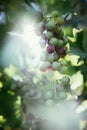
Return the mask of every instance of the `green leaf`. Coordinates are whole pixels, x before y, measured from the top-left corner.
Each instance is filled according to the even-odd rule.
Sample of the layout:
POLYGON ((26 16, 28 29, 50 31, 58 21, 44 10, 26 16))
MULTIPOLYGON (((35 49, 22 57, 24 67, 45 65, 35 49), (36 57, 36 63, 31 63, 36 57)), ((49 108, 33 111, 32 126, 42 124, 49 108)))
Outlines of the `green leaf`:
POLYGON ((72 54, 77 55, 80 57, 80 60, 84 60, 87 59, 87 53, 81 50, 81 49, 74 45, 75 46, 71 47, 70 53, 74 53, 72 54))
POLYGON ((82 30, 78 30, 74 28, 73 31, 73 37, 68 37, 70 44, 70 53, 71 53, 80 57, 78 61, 79 63, 80 60, 84 60, 87 59, 87 52, 84 51, 82 43, 83 43, 83 30, 81 29, 82 30))

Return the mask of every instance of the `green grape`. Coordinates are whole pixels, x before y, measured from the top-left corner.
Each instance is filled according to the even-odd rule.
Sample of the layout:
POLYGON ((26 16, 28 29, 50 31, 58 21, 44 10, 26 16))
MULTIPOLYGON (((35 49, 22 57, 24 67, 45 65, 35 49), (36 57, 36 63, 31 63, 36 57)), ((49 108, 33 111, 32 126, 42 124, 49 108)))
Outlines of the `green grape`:
POLYGON ((47 31, 45 35, 45 36, 47 39, 51 39, 53 37, 53 33, 51 31, 47 31))
POLYGON ((59 35, 61 33, 62 29, 61 27, 57 27, 56 29, 56 33, 59 35))
POLYGON ((41 22, 40 22, 36 24, 35 29, 35 33, 39 36, 42 34, 45 29, 45 23, 41 22))
POLYGON ((61 60, 63 61, 60 61, 62 66, 67 66, 67 62, 65 60, 61 60))
POLYGON ((41 71, 44 72, 49 68, 50 68, 51 64, 51 63, 47 61, 43 63, 40 68, 41 71))
POLYGON ((56 24, 60 26, 64 24, 64 19, 60 17, 59 16, 56 20, 56 24))
POLYGON ((52 19, 53 18, 57 18, 59 16, 59 12, 56 10, 54 10, 51 14, 52 19))
POLYGON ((60 93, 59 91, 58 97, 59 99, 63 100, 67 98, 67 93, 63 91, 61 91, 60 93))
POLYGON ((63 74, 67 74, 68 69, 67 66, 62 66, 59 71, 59 72, 63 74))
POLYGON ((61 66, 61 63, 56 61, 52 63, 52 68, 55 70, 59 70, 61 66))
POLYGON ((53 100, 50 99, 46 101, 46 105, 48 106, 52 106, 53 104, 53 100))
POLYGON ((35 90, 29 90, 31 91, 27 91, 24 96, 25 100, 27 100, 32 97, 35 96, 35 90))
POLYGON ((20 90, 22 94, 27 93, 25 92, 29 91, 29 87, 26 85, 25 85, 21 87, 20 90))
POLYGON ((57 38, 54 37, 50 39, 49 44, 53 45, 57 45, 58 43, 58 42, 57 38))
POLYGON ((56 92, 58 92, 62 90, 63 90, 63 85, 61 83, 57 83, 57 85, 55 87, 56 92))
POLYGON ((53 93, 50 91, 48 91, 45 96, 47 100, 48 99, 52 99, 53 97, 53 93))
POLYGON ((42 38, 39 40, 40 47, 41 46, 43 48, 45 48, 46 44, 46 40, 42 38))
POLYGON ((55 57, 54 58, 54 54, 47 54, 46 60, 50 62, 51 64, 53 62, 55 57))
POLYGON ((64 77, 60 79, 60 81, 64 86, 68 86, 70 82, 70 78, 68 76, 64 76, 64 77))
POLYGON ((60 39, 63 39, 64 35, 64 30, 63 32, 62 28, 58 36, 60 39))
POLYGON ((62 40, 58 40, 58 46, 59 48, 63 46, 63 41, 62 40))
POLYGON ((58 53, 57 54, 55 50, 54 55, 54 60, 57 61, 59 61, 57 60, 61 57, 60 56, 58 53))
POLYGON ((48 31, 51 31, 55 29, 56 28, 55 21, 54 20, 50 20, 50 22, 49 20, 46 26, 48 31))
POLYGON ((42 61, 46 61, 46 54, 47 53, 43 52, 40 57, 41 62, 42 61))

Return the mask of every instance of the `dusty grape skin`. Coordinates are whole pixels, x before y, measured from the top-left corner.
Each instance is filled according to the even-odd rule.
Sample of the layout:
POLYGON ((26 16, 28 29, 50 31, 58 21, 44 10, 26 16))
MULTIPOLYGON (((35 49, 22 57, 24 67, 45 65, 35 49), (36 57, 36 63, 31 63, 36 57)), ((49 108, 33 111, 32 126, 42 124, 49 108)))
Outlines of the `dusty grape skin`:
POLYGON ((54 37, 49 40, 49 44, 53 45, 57 45, 58 43, 58 42, 57 38, 54 37))
POLYGON ((52 63, 52 67, 55 71, 56 70, 60 69, 61 65, 60 62, 55 61, 55 62, 52 63))
POLYGON ((49 39, 53 37, 53 33, 51 31, 47 31, 45 35, 46 39, 49 39))
POLYGON ((48 21, 47 25, 46 26, 47 30, 50 31, 54 30, 56 27, 55 22, 53 20, 51 21, 52 20, 48 21))
POLYGON ((49 68, 51 67, 51 63, 47 61, 45 62, 40 66, 40 70, 43 72, 44 72, 49 68))
POLYGON ((53 53, 55 51, 55 47, 52 45, 48 45, 46 49, 48 53, 53 53))
POLYGON ((62 47, 63 45, 63 40, 58 40, 58 45, 57 43, 58 48, 62 47))
POLYGON ((58 52, 60 55, 64 55, 66 52, 67 48, 65 47, 66 46, 62 47, 58 49, 58 52))
POLYGON ((43 48, 46 46, 46 39, 45 41, 42 37, 39 41, 40 46, 43 48))
POLYGON ((67 66, 62 66, 59 71, 59 72, 63 74, 67 74, 67 70, 68 72, 67 68, 68 70, 67 66))
POLYGON ((51 64, 55 59, 54 54, 52 52, 51 54, 47 54, 46 56, 46 60, 50 62, 51 64))
POLYGON ((55 88, 56 92, 58 92, 62 90, 63 88, 64 87, 60 84, 57 84, 55 88))
POLYGON ((64 76, 64 77, 60 79, 61 82, 64 86, 68 86, 70 82, 70 78, 68 76, 64 76))
POLYGON ((35 27, 35 33, 40 36, 43 32, 45 29, 45 24, 43 22, 39 22, 35 27))

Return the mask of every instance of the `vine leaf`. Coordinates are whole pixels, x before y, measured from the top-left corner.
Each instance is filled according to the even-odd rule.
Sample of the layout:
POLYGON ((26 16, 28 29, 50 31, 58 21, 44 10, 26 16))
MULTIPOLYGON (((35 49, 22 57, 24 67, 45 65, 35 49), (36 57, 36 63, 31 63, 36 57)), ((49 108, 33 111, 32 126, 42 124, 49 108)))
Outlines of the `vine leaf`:
POLYGON ((70 45, 70 53, 74 54, 75 55, 79 56, 78 62, 81 60, 87 60, 87 52, 84 51, 82 43, 83 41, 83 30, 81 30, 73 29, 73 37, 68 37, 68 38, 70 45))

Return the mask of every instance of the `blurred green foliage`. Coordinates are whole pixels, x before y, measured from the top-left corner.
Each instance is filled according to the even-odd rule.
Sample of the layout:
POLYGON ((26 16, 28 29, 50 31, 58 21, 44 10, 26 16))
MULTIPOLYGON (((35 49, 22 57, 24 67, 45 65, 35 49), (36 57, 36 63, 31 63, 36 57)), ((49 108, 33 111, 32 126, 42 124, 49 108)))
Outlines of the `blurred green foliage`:
MULTIPOLYGON (((83 2, 80 0, 74 0, 76 1, 70 0, 38 0, 38 2, 43 9, 44 11, 44 13, 48 14, 53 10, 57 10, 59 11, 61 15, 66 15, 64 14, 71 13, 72 15, 72 17, 68 20, 65 21, 64 30, 65 28, 65 35, 67 35, 69 36, 70 48, 70 52, 71 54, 79 56, 78 62, 82 61, 82 64, 77 66, 71 65, 72 60, 68 62, 68 75, 70 75, 70 76, 74 74, 79 70, 80 70, 83 76, 84 80, 83 91, 79 98, 82 100, 87 99, 87 48, 87 35, 86 37, 87 31, 87 8, 87 4, 86 0, 83 0, 83 2), (74 29, 73 28, 73 27, 77 28, 76 30, 74 29), (83 6, 84 8, 84 9, 82 8, 83 6), (71 31, 74 30, 74 32, 71 31), (83 4, 82 6, 80 5, 83 4), (80 28, 81 30, 78 29, 80 28), (80 31, 75 31, 78 30, 80 31), (82 12, 83 10, 83 14, 82 12)), ((4 117, 5 121, 3 123, 1 120, 0 124, 4 127, 9 126, 11 126, 12 129, 14 129, 21 126, 21 111, 20 109, 21 105, 20 102, 18 106, 17 107, 16 102, 18 99, 18 95, 10 90, 10 88, 13 83, 13 81, 4 71, 5 68, 1 65, 0 66, 0 117, 1 115, 4 117), (15 114, 18 110, 18 114, 17 115, 15 114)), ((6 16, 6 24, 0 24, 0 61, 1 59, 1 52, 4 45, 5 47, 5 39, 7 35, 7 32, 11 31, 16 22, 18 18, 24 17, 24 16, 28 18, 31 17, 34 19, 38 19, 40 16, 33 8, 28 6, 25 2, 24 0, 1 0, 0 3, 0 8, 3 4, 4 8, 3 10, 0 9, 0 11, 3 11, 5 12, 6 16)), ((21 20, 17 26, 17 31, 20 32, 21 32, 20 28, 22 25, 21 20)), ((28 0, 28 2, 32 2, 32 0, 28 0)), ((10 52, 10 47, 9 50, 10 52)))

